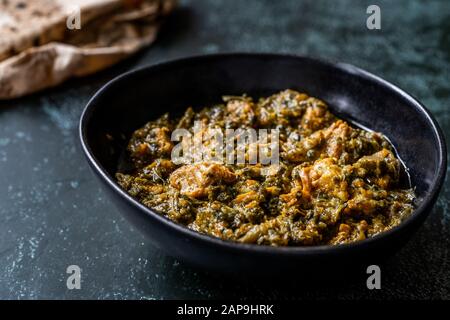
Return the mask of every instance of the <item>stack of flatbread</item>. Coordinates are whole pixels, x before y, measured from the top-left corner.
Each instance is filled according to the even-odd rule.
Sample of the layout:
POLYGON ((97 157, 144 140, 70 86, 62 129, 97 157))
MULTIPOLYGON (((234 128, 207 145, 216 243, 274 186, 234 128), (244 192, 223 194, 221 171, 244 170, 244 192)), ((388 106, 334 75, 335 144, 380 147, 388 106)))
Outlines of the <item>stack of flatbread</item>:
POLYGON ((88 75, 112 65, 153 42, 163 17, 170 13, 175 5, 175 0, 35 0, 0 0, 0 99, 9 99, 18 97, 60 84, 68 78, 88 75))

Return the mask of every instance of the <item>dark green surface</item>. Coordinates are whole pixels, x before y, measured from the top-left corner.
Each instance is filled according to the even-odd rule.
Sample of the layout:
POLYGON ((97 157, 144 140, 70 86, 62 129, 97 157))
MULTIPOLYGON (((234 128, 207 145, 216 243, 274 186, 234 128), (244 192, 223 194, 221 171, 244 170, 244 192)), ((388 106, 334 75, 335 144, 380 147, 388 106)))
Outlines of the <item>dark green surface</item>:
POLYGON ((112 69, 86 79, 71 81, 59 88, 12 102, 0 103, 0 298, 51 298, 126 299, 197 298, 270 298, 290 299, 313 298, 450 298, 450 213, 448 207, 450 199, 450 186, 446 183, 435 208, 424 225, 403 250, 382 267, 382 290, 368 291, 364 279, 350 279, 343 284, 304 288, 300 280, 283 285, 260 286, 253 283, 241 284, 190 268, 155 249, 125 221, 105 196, 82 155, 78 140, 78 120, 85 103, 103 83, 121 73, 143 65, 196 54, 237 51, 294 53, 347 62, 366 69, 395 83, 422 101, 433 113, 448 137, 450 129, 450 1, 240 1, 236 0, 204 1, 181 1, 181 7, 170 19, 157 42, 149 49, 112 69), (366 28, 366 8, 370 3, 381 6, 382 31, 371 31, 366 28), (66 289, 66 267, 77 263, 82 269, 82 289, 70 291, 66 289))

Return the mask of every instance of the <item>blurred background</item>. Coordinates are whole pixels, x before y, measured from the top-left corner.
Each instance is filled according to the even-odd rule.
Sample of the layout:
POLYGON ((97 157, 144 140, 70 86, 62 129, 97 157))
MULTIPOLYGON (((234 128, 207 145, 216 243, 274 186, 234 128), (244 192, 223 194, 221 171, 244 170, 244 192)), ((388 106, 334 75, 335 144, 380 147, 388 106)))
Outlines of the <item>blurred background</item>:
POLYGON ((422 228, 402 250, 382 267, 382 290, 367 290, 364 278, 316 287, 305 287, 299 282, 266 285, 261 282, 232 281, 190 267, 165 255, 150 245, 142 235, 131 227, 104 195, 89 169, 80 148, 78 133, 78 121, 85 104, 102 85, 123 72, 143 66, 186 56, 224 52, 268 52, 297 54, 350 63, 376 74, 396 84, 417 98, 432 111, 448 138, 450 131, 450 1, 396 1, 238 0, 181 0, 165 21, 154 43, 127 59, 103 71, 83 78, 72 79, 59 86, 17 99, 0 101, 0 299, 208 299, 215 298, 272 299, 334 298, 345 299, 370 298, 381 299, 408 298, 431 299, 450 299, 450 186, 446 181, 436 206, 422 228), (66 286, 66 267, 74 263, 82 268, 82 286, 80 290, 68 290, 66 286), (381 10, 381 30, 367 30, 367 6, 377 4, 381 10))

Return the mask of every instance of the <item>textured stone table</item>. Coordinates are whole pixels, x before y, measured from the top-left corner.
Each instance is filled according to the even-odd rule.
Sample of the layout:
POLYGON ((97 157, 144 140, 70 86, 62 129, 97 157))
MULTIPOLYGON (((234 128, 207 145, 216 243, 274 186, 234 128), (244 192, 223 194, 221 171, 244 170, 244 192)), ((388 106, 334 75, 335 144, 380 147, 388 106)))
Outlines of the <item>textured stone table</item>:
POLYGON ((404 248, 382 268, 382 290, 368 291, 363 280, 350 280, 344 284, 305 288, 299 283, 265 286, 249 283, 237 283, 188 267, 155 249, 125 221, 101 191, 80 151, 77 126, 82 109, 87 101, 102 84, 120 73, 143 65, 196 54, 237 51, 282 52, 313 56, 355 64, 394 82, 421 100, 433 112, 448 137, 450 129, 450 2, 446 1, 358 1, 243 1, 235 0, 203 1, 181 1, 181 6, 168 22, 155 45, 127 61, 95 76, 67 83, 61 87, 15 101, 0 103, 0 299, 26 298, 147 299, 182 298, 272 298, 289 299, 316 298, 450 298, 450 185, 446 183, 435 208, 422 228, 404 248), (382 30, 372 32, 366 28, 366 6, 376 3, 381 7, 382 30), (69 291, 66 287, 66 267, 73 263, 82 267, 82 289, 69 291))

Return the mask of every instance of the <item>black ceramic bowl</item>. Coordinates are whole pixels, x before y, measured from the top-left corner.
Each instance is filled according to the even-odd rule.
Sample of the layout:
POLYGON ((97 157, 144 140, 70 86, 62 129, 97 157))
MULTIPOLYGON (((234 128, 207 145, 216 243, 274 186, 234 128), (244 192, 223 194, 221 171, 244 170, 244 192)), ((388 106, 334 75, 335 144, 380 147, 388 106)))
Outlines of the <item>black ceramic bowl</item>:
POLYGON ((80 133, 82 146, 91 167, 123 214, 157 246, 173 257, 210 269, 232 272, 270 274, 309 269, 325 266, 332 272, 342 266, 376 261, 399 249, 421 225, 434 204, 444 180, 446 165, 446 146, 440 128, 429 112, 415 99, 397 87, 376 76, 348 64, 330 63, 303 57, 266 54, 223 54, 189 58, 147 67, 126 73, 105 85, 88 103, 81 118, 80 133), (192 231, 152 211, 127 194, 116 182, 114 177, 121 154, 131 133, 148 121, 168 112, 180 114, 187 106, 203 106, 221 101, 221 96, 247 94, 255 97, 268 95, 287 88, 296 89, 326 101, 334 112, 349 120, 354 120, 371 129, 385 133, 391 140, 410 171, 411 180, 419 199, 417 208, 411 216, 399 226, 375 237, 360 242, 337 246, 293 247, 271 247, 228 242, 192 231))

